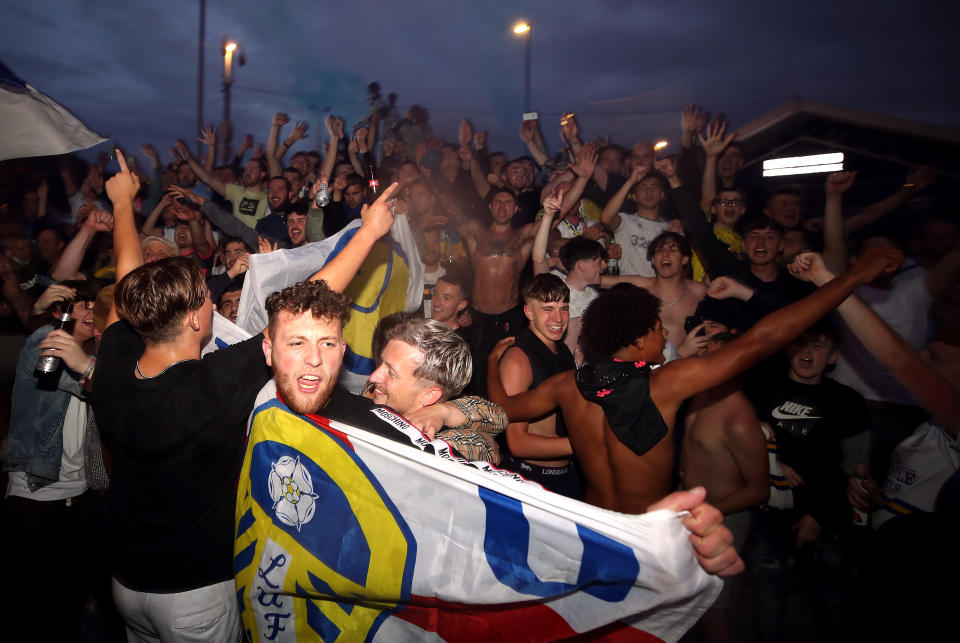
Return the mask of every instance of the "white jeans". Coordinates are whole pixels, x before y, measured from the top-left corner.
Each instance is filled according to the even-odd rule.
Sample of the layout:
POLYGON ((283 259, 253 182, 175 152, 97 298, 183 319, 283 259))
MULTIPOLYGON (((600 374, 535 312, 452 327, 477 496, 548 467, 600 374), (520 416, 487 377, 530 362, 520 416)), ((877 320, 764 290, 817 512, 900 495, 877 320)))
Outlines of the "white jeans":
POLYGON ((232 580, 184 592, 163 594, 133 591, 113 578, 113 594, 117 609, 125 621, 128 643, 170 643, 191 642, 218 643, 236 643, 242 636, 234 581, 232 580))

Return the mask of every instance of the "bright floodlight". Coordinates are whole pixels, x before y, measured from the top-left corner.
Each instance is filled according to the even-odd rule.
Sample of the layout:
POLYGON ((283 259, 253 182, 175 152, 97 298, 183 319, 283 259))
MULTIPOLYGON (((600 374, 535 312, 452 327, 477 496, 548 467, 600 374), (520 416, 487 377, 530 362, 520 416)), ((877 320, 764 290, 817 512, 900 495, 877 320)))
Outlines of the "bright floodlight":
POLYGON ((514 33, 519 35, 528 32, 530 29, 530 25, 525 22, 520 22, 515 25, 513 29, 514 33))
POLYGON ((232 41, 226 43, 225 47, 225 51, 228 52, 232 52, 236 50, 237 48, 237 43, 232 41))
POLYGON ((763 176, 781 176, 827 172, 834 172, 843 170, 843 163, 844 157, 843 152, 772 159, 763 161, 763 176))
POLYGON ((657 151, 667 147, 670 143, 666 140, 659 140, 654 146, 654 150, 657 151))

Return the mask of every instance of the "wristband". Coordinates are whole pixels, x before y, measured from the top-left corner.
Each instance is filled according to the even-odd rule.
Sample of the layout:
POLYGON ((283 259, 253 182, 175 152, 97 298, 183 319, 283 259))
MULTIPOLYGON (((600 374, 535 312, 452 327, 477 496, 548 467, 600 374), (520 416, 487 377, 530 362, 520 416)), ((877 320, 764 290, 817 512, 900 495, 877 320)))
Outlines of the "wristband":
POLYGON ((89 364, 81 377, 80 382, 81 387, 85 386, 88 383, 92 380, 95 368, 96 361, 96 357, 91 357, 89 364))

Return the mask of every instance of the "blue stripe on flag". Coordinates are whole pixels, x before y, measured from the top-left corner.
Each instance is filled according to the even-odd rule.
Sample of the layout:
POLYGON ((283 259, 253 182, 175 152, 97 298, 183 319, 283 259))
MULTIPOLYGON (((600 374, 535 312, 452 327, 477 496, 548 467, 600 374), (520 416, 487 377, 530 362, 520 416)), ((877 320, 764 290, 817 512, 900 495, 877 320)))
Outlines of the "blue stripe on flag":
MULTIPOLYGON (((307 572, 309 580, 317 592, 312 592, 311 594, 319 593, 328 595, 332 597, 337 596, 337 593, 324 581, 312 573, 308 570, 307 572)), ((337 602, 341 609, 348 615, 352 613, 354 607, 354 603, 344 602, 337 602)))
POLYGON ((578 533, 584 545, 577 585, 541 581, 530 568, 528 562, 530 535, 529 523, 524 515, 522 502, 479 486, 478 493, 486 508, 484 553, 491 569, 499 581, 521 593, 543 597, 562 595, 579 588, 604 601, 617 602, 623 599, 631 589, 639 572, 639 565, 631 549, 579 524, 578 533), (604 579, 604 585, 590 585, 598 577, 604 579))
POLYGON ((257 541, 255 541, 235 556, 235 574, 244 569, 252 563, 255 553, 257 541))
POLYGON ((252 509, 248 509, 246 513, 239 519, 236 536, 237 538, 246 531, 254 524, 255 520, 252 509))

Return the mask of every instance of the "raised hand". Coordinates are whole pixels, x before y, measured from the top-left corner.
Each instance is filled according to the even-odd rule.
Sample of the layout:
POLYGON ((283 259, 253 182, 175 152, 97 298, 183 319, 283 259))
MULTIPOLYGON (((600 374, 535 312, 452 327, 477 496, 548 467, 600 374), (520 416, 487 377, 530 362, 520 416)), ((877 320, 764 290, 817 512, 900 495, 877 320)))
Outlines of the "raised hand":
POLYGON ((214 127, 212 124, 208 124, 206 127, 201 130, 201 135, 202 136, 198 137, 198 141, 204 144, 212 146, 216 144, 216 132, 214 127))
POLYGON ((175 185, 170 185, 167 192, 167 196, 172 196, 172 198, 181 198, 186 199, 198 205, 202 205, 204 203, 205 199, 201 196, 186 188, 175 185))
POLYGON ((139 149, 144 153, 144 155, 151 159, 153 162, 158 164, 158 156, 156 151, 153 145, 149 143, 141 144, 139 149))
POLYGON ((138 177, 134 174, 130 172, 122 152, 117 150, 117 161, 120 167, 120 171, 113 176, 107 181, 105 186, 107 194, 113 204, 116 205, 124 202, 128 202, 132 205, 133 200, 140 188, 140 182, 138 177))
POLYGON ((825 189, 827 197, 836 197, 842 195, 852 186, 857 173, 854 171, 846 171, 829 174, 826 180, 825 189))
POLYGON ((734 279, 726 276, 721 276, 713 280, 706 292, 707 295, 715 299, 721 300, 731 298, 735 298, 744 301, 748 300, 754 295, 754 290, 734 279))
POLYGON ((798 254, 788 267, 791 274, 799 280, 809 282, 820 283, 833 277, 826 268, 819 253, 809 252, 798 254))
POLYGON ((472 124, 467 120, 461 120, 458 129, 458 141, 460 145, 469 145, 473 137, 473 133, 472 124))
POLYGON ((33 314, 38 315, 44 313, 56 303, 62 301, 73 299, 76 295, 76 289, 59 284, 53 284, 46 289, 35 302, 33 306, 33 314))
POLYGON ((235 278, 241 274, 244 274, 249 268, 249 253, 244 253, 238 257, 231 268, 227 270, 227 274, 231 279, 235 278))
POLYGON ((690 104, 683 108, 681 115, 681 130, 683 133, 696 134, 702 129, 706 121, 706 115, 696 104, 690 104))
POLYGON ((523 141, 528 144, 532 143, 537 130, 537 121, 531 120, 524 120, 521 125, 520 132, 520 136, 523 141))
POLYGON ((715 120, 706 128, 706 137, 702 136, 698 136, 705 153, 709 156, 719 156, 730 142, 732 142, 736 136, 736 132, 733 132, 727 136, 724 136, 727 126, 726 121, 715 120))
POLYGON ((646 176, 647 172, 647 168, 641 164, 637 164, 633 169, 630 176, 628 177, 627 181, 630 185, 634 185, 638 183, 646 176))
POLYGON ((284 125, 289 122, 289 116, 285 113, 276 113, 273 118, 272 122, 273 126, 280 127, 284 125))
POLYGON ((91 229, 95 231, 108 232, 113 229, 113 214, 94 207, 91 207, 84 221, 83 226, 91 229))
POLYGON ((473 137, 473 142, 475 150, 480 150, 485 149, 487 141, 488 136, 488 132, 484 130, 474 132, 473 137))
POLYGON ((656 161, 655 164, 657 170, 668 180, 676 175, 676 171, 673 160, 672 158, 664 158, 656 161))
POLYGON ((594 143, 587 143, 575 154, 575 163, 569 167, 577 176, 587 178, 592 176, 598 160, 598 155, 594 143))
POLYGON ((367 138, 369 130, 365 127, 361 127, 356 130, 354 134, 354 139, 350 143, 356 143, 357 149, 360 153, 367 153, 367 138))
POLYGON ((359 151, 359 145, 356 136, 349 141, 348 146, 348 153, 353 154, 357 154, 359 151))
POLYGON ((573 113, 563 113, 561 116, 561 138, 567 143, 573 143, 580 140, 580 130, 574 115, 573 113))
POLYGON ((309 125, 306 121, 298 121, 291 132, 287 140, 294 142, 305 139, 309 136, 307 132, 309 125))
POLYGON ((248 150, 253 146, 253 134, 248 134, 244 136, 241 144, 238 149, 237 154, 241 156, 248 150))
POLYGON ((395 182, 388 186, 370 207, 365 204, 361 212, 362 228, 366 228, 378 238, 381 237, 389 231, 393 224, 394 220, 392 199, 391 195, 397 190, 398 184, 395 182))
POLYGON ((278 247, 278 243, 276 241, 272 241, 266 237, 262 236, 258 236, 258 251, 260 254, 264 254, 275 251, 278 247))
POLYGON ((337 176, 333 182, 333 188, 337 191, 341 191, 345 190, 347 186, 347 182, 345 177, 341 176, 337 176))
POLYGON ((251 159, 258 159, 264 156, 264 149, 262 143, 257 143, 254 147, 251 155, 251 159))
POLYGON ((177 156, 180 160, 187 160, 190 158, 190 154, 189 149, 186 143, 182 139, 177 139, 174 145, 174 149, 177 156))
POLYGON ((544 199, 543 205, 544 211, 544 217, 552 219, 560 210, 562 203, 562 195, 558 191, 544 199))

